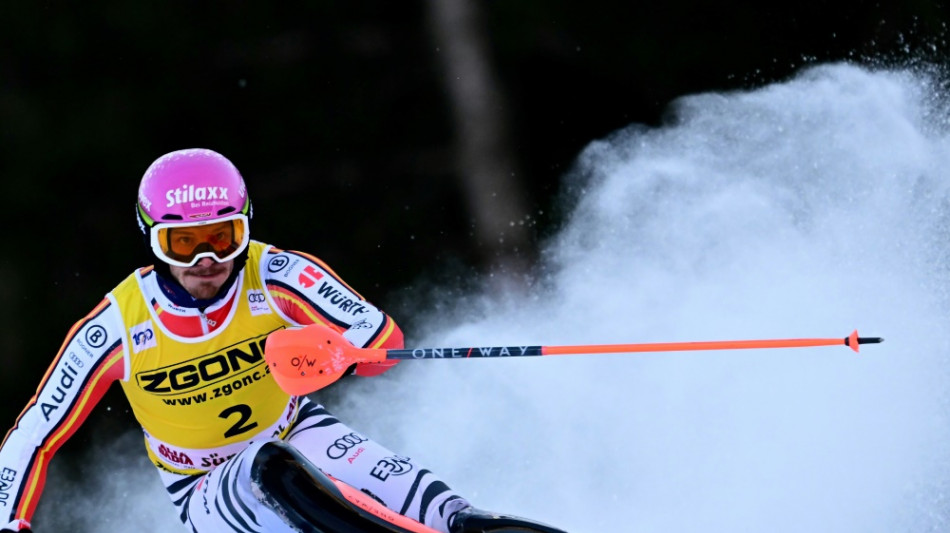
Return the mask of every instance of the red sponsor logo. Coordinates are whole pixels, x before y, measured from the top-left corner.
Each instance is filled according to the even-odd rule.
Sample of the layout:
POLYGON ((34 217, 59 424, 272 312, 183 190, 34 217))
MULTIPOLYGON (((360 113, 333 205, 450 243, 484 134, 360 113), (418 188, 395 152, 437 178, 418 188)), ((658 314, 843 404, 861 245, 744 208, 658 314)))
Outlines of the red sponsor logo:
POLYGON ((312 265, 308 265, 298 277, 298 281, 304 288, 308 288, 314 286, 314 284, 324 276, 324 274, 316 270, 312 265))
POLYGON ((361 447, 356 450, 354 454, 347 458, 347 460, 351 465, 360 454, 365 451, 365 448, 361 447))
POLYGON ((169 448, 164 445, 160 445, 158 451, 161 456, 172 462, 177 464, 193 466, 195 464, 186 453, 169 448))

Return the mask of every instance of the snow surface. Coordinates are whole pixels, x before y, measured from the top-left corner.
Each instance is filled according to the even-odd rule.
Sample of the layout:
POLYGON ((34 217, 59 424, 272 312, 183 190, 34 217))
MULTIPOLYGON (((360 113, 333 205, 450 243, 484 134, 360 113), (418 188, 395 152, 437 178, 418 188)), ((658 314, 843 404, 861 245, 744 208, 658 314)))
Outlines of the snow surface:
MULTIPOLYGON (((495 360, 405 362, 381 378, 355 380, 326 406, 356 429, 427 465, 480 507, 538 518, 574 532, 911 532, 947 530, 950 449, 948 287, 950 152, 946 104, 938 84, 927 75, 905 71, 875 71, 840 64, 808 69, 790 81, 749 92, 692 95, 674 103, 670 125, 654 129, 635 125, 588 146, 565 183, 576 203, 562 231, 547 243, 541 280, 527 294, 484 292, 459 296, 448 286, 443 301, 457 302, 429 318, 427 331, 408 331, 411 346, 542 345, 846 336, 856 327, 863 336, 884 336, 885 344, 864 346, 860 355, 845 347, 681 353, 595 355, 495 360)), ((46 507, 47 516, 88 515, 88 530, 114 530, 182 532, 135 435, 97 461, 114 465, 118 454, 129 454, 130 472, 89 474, 69 500, 46 507)))

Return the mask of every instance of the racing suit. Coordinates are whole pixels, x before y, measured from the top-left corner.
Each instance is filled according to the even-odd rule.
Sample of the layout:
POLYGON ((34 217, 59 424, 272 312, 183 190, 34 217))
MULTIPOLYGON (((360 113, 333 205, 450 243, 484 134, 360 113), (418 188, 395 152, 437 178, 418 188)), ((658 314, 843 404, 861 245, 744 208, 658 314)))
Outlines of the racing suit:
MULTIPOLYGON (((35 394, 0 445, 0 529, 28 528, 44 485, 49 462, 58 448, 77 430, 112 383, 118 380, 144 433, 146 451, 160 475, 183 524, 191 531, 292 531, 251 494, 248 464, 263 443, 280 438, 290 443, 322 470, 362 491, 370 493, 392 510, 445 532, 447 519, 456 509, 469 505, 431 473, 407 457, 397 455, 340 422, 322 407, 307 398, 287 395, 275 382, 262 355, 267 335, 280 328, 316 323, 335 327, 356 347, 402 348, 402 332, 391 318, 366 301, 317 258, 251 240, 247 263, 225 296, 211 306, 202 310, 176 306, 159 285, 165 281, 150 267, 139 269, 112 290, 88 315, 74 325, 35 394)), ((374 375, 386 370, 385 364, 359 364, 357 375, 374 375)))

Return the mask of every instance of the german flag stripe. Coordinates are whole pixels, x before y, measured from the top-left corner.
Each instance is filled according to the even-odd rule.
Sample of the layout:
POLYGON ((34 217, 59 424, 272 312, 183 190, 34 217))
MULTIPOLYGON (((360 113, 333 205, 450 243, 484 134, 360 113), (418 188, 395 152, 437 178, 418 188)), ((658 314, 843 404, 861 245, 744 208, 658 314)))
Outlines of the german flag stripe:
POLYGON ((394 321, 388 315, 384 315, 385 320, 383 324, 374 334, 369 340, 366 345, 366 347, 375 349, 383 346, 392 334, 396 326, 394 321))
MULTIPOLYGON (((314 323, 322 325, 334 325, 344 330, 349 328, 349 324, 324 313, 321 309, 312 306, 307 299, 302 297, 298 291, 280 282, 271 281, 266 285, 271 294, 285 312, 292 317, 298 317, 297 313, 289 312, 288 307, 297 309, 309 319, 309 323, 314 323)), ((365 345, 369 348, 379 348, 387 342, 396 328, 396 324, 389 316, 384 314, 384 322, 376 330, 373 335, 365 345)), ((298 320, 298 322, 307 323, 307 321, 298 320)))
MULTIPOLYGON (((37 389, 38 391, 43 389, 53 373, 64 352, 66 347, 73 339, 79 330, 83 327, 90 321, 96 318, 107 308, 110 303, 108 299, 103 299, 88 315, 74 324, 68 332, 65 340, 61 346, 53 362, 48 368, 37 389)), ((0 446, 1 448, 8 437, 18 426, 20 421, 27 411, 36 403, 37 395, 34 395, 20 414, 15 422, 13 427, 9 430, 0 446)))
MULTIPOLYGON (((349 327, 349 324, 334 317, 326 313, 321 309, 310 304, 309 300, 300 292, 291 286, 282 282, 271 280, 266 284, 272 296, 280 304, 282 309, 292 309, 296 308, 314 323, 326 325, 331 324, 345 329, 349 327)), ((298 313, 288 312, 289 315, 294 316, 298 313)))
POLYGON ((121 342, 117 341, 109 349, 108 355, 100 361, 99 365, 92 370, 81 386, 80 393, 67 407, 67 413, 55 427, 34 453, 29 462, 31 466, 28 475, 17 496, 17 515, 29 519, 34 513, 44 486, 49 461, 62 444, 75 433, 114 381, 122 378, 124 371, 124 353, 121 342))

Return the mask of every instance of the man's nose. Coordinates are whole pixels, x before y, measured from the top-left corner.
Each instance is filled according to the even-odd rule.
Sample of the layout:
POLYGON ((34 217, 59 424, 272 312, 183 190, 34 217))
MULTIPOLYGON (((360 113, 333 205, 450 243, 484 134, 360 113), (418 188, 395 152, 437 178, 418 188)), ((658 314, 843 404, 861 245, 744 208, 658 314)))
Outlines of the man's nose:
POLYGON ((197 263, 196 262, 194 266, 195 266, 207 267, 212 265, 216 262, 211 258, 206 256, 201 258, 200 258, 197 263))

